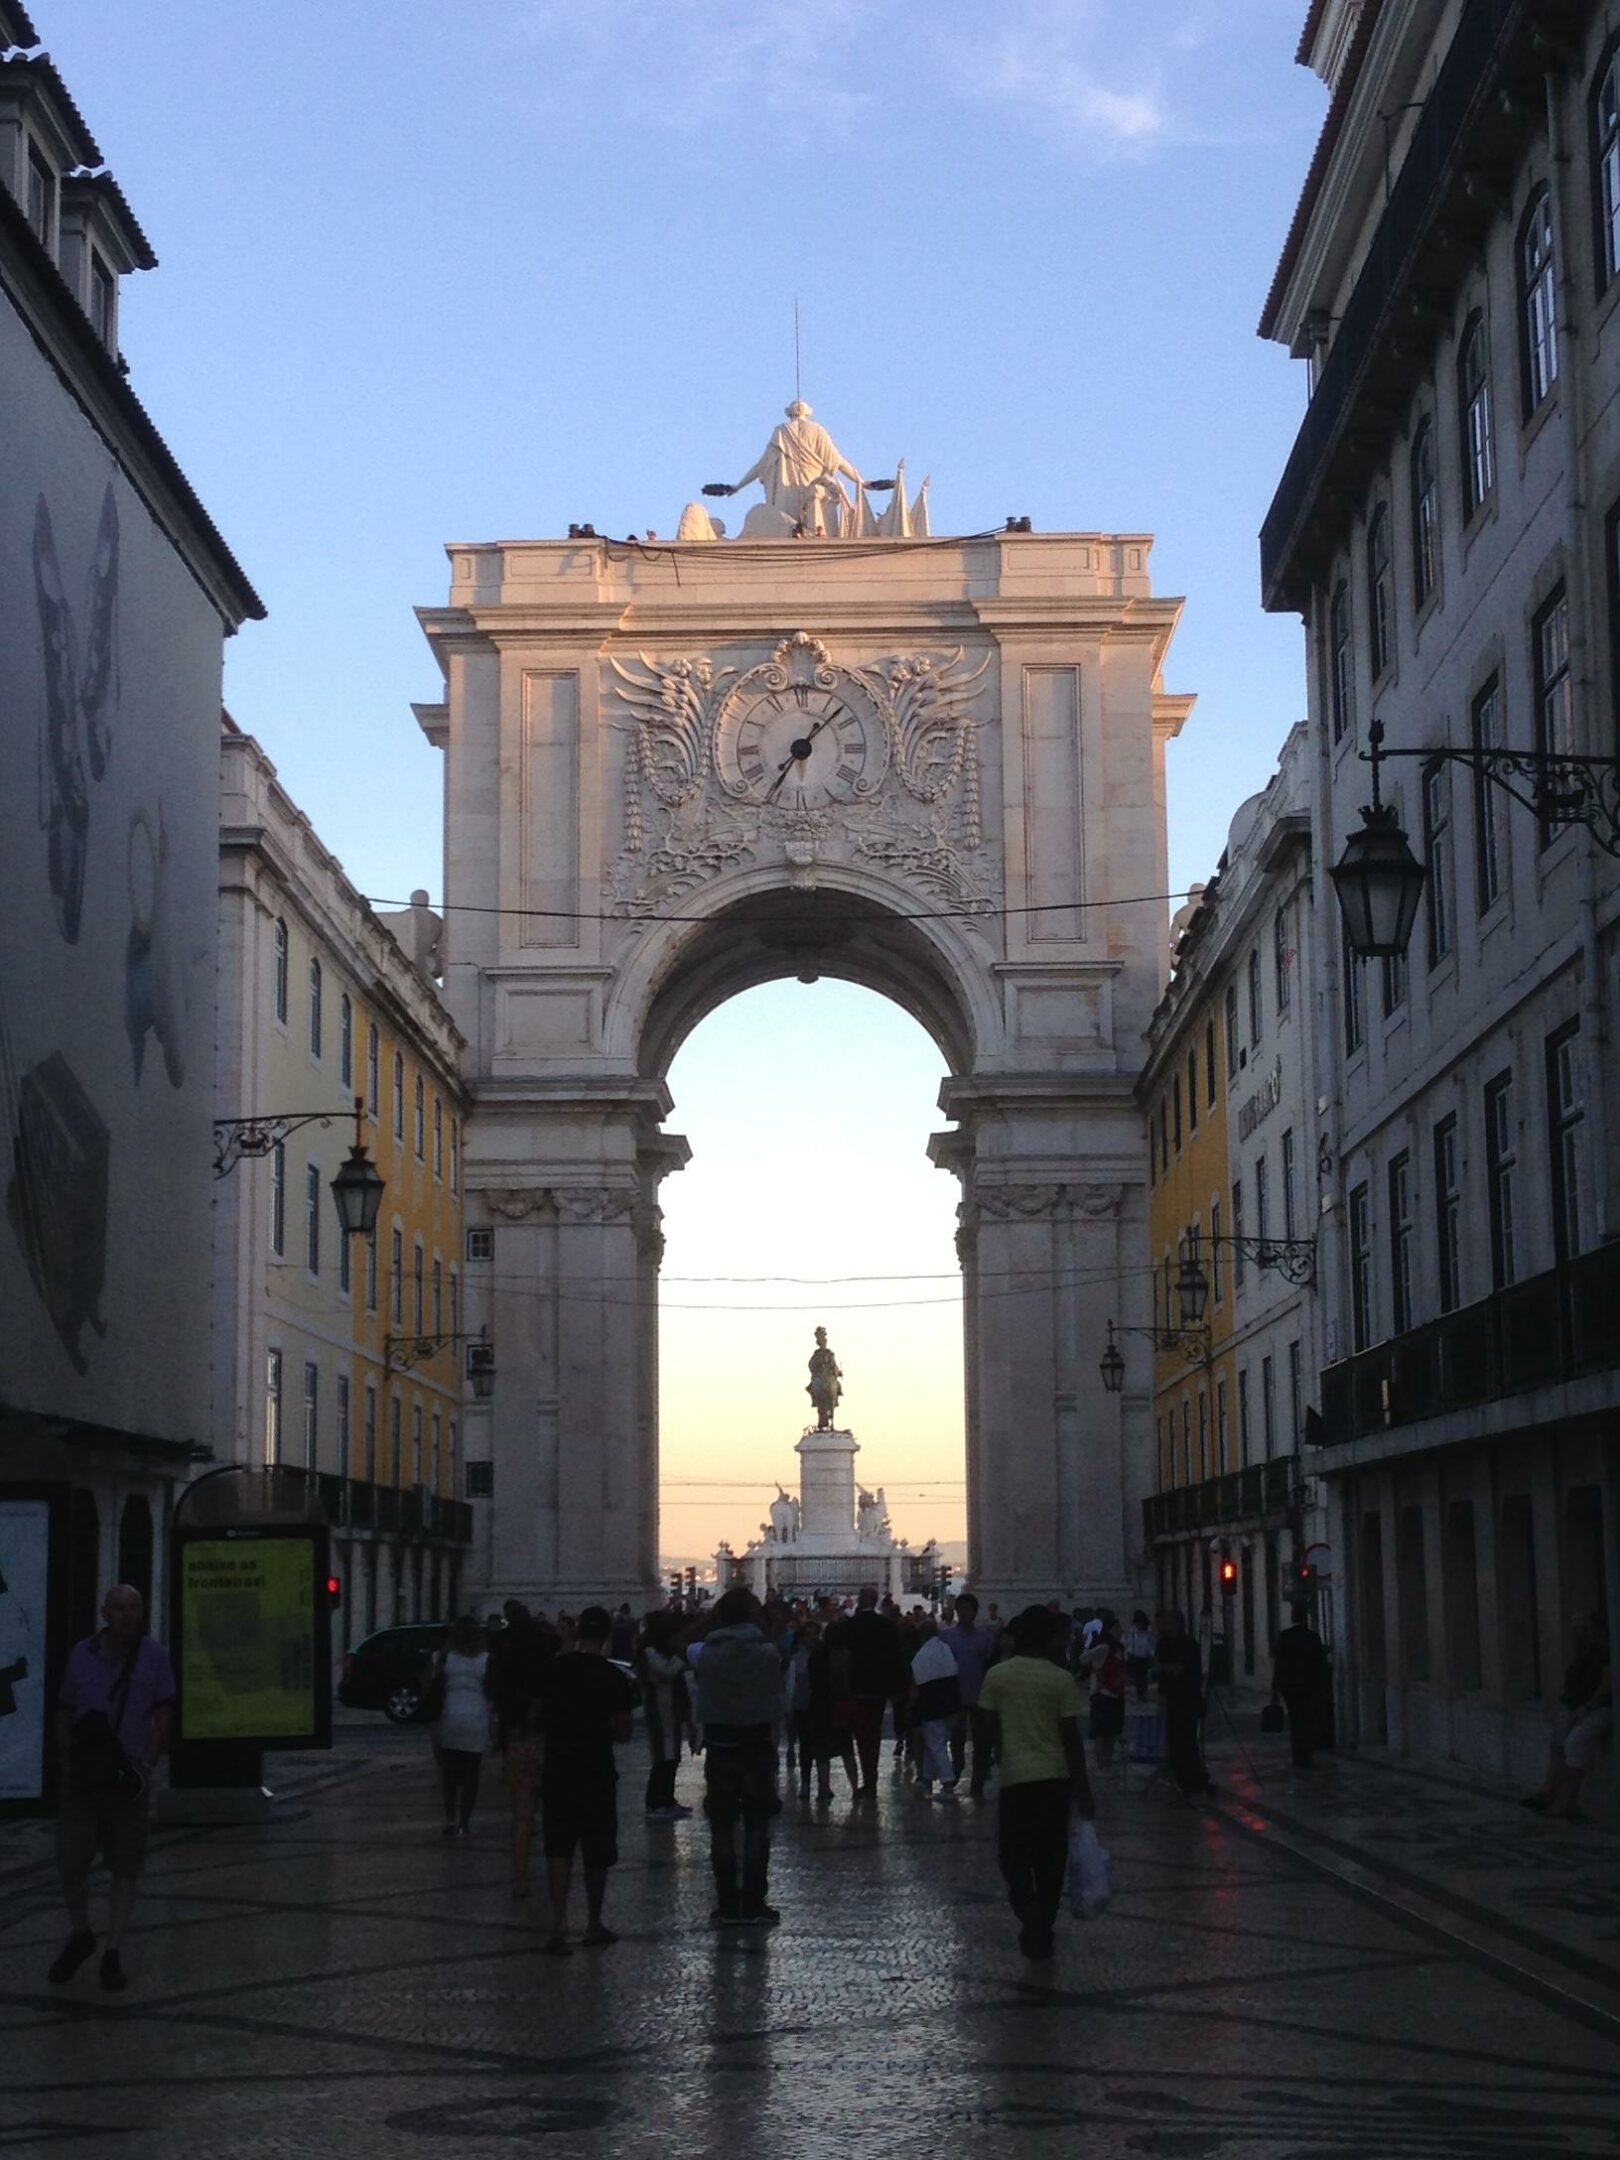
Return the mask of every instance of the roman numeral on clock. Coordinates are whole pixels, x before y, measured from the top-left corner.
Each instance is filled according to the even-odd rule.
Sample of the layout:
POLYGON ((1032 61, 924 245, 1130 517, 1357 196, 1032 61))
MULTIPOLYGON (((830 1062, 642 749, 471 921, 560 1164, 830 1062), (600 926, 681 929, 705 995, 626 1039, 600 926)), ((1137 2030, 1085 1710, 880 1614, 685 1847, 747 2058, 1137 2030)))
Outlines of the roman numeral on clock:
POLYGON ((837 769, 837 779, 847 784, 853 784, 858 777, 857 768, 849 764, 842 764, 837 769))

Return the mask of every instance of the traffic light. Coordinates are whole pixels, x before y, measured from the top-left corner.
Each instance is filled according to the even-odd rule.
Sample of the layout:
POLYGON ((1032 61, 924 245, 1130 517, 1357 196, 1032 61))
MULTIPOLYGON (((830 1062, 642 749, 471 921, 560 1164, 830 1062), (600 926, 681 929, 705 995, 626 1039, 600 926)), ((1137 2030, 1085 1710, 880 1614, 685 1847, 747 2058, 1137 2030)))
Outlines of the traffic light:
POLYGON ((330 1613, 340 1611, 342 1604, 342 1587, 341 1578, 334 1574, 328 1574, 324 1583, 325 1608, 330 1613))

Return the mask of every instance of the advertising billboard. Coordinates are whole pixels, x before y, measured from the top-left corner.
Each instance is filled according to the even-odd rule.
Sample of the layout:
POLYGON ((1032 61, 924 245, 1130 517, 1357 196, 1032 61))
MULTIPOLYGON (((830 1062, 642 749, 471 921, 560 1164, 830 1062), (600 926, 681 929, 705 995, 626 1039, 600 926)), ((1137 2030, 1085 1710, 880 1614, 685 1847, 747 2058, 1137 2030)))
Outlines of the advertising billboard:
POLYGON ((54 1807, 55 1770, 51 1702, 67 1646, 63 1638, 66 1603, 66 1492, 60 1487, 14 1487, 0 1490, 0 1815, 48 1814, 54 1807))
POLYGON ((286 1749, 330 1745, 330 1663, 326 1596, 327 1540, 324 1528, 300 1526, 181 1531, 175 1559, 180 1738, 185 1742, 234 1742, 286 1749))

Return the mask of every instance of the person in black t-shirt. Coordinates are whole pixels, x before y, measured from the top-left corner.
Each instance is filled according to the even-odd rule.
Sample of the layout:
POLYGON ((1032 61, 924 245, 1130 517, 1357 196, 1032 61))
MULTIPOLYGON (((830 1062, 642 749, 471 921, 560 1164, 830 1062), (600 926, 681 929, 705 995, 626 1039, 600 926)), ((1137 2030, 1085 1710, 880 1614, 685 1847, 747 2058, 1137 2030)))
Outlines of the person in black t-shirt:
POLYGON ((630 1739, 634 1694, 629 1680, 607 1658, 613 1620, 605 1608, 593 1605, 578 1615, 576 1649, 553 1658, 540 1683, 539 1716, 543 1750, 541 1785, 542 1832, 552 1910, 552 1930, 544 1948, 553 1955, 568 1954, 567 1909, 575 1850, 581 1854, 587 1903, 587 1924, 581 1940, 585 1946, 607 1945, 617 1939, 601 1920, 608 1871, 617 1861, 616 1769, 613 1748, 630 1739))

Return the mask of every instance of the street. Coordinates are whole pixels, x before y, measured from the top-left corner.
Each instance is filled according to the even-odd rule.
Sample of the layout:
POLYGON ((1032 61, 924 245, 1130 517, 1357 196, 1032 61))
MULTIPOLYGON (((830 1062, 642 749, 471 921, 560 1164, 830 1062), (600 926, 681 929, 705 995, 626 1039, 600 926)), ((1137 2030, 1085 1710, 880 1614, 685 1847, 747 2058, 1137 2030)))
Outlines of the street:
MULTIPOLYGON (((443 1842, 425 1733, 347 1724, 331 1756, 276 1759, 285 1817, 262 1830, 158 1830, 127 1952, 129 1992, 103 1995, 92 1966, 60 1990, 43 1978, 64 1931, 42 1828, 11 1841, 0 1946, 0 2020, 5 2032, 0 2147, 136 2159, 163 2154, 501 2154, 542 2135, 582 2157, 683 2153, 1233 2155, 1249 2160, 1510 2160, 1620 2152, 1620 1925, 1611 1836, 1530 1821, 1510 1800, 1351 1758, 1296 1779, 1274 1748, 1210 1752, 1221 1794, 1211 1810, 1183 1808, 1136 1770, 1100 1777, 1100 1829, 1119 1870, 1118 1901, 1094 1921, 1063 1920, 1052 1965, 1026 1965, 994 1870, 994 1805, 930 1806, 890 1778, 875 1810, 785 1808, 771 1874, 782 1927, 759 1937, 712 1934, 704 1823, 642 1824, 642 1742, 621 1752, 621 1855, 606 1907, 618 1944, 558 1961, 538 1955, 546 1904, 510 1898, 505 1795, 486 1765, 485 1801, 468 1842, 443 1842)), ((679 1790, 695 1803, 699 1774, 686 1763, 679 1790)))

